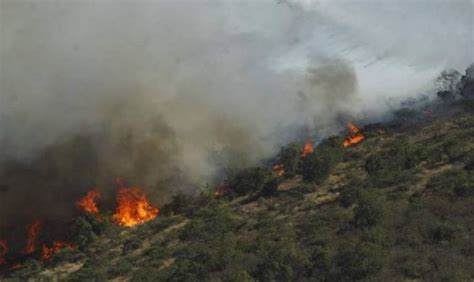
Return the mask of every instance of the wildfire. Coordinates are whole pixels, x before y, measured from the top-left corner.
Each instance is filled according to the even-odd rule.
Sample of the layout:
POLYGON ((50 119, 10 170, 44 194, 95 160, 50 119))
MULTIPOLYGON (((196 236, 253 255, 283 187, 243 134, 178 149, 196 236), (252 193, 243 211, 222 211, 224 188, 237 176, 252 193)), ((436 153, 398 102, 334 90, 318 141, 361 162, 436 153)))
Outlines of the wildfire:
POLYGON ((359 143, 363 141, 365 138, 365 137, 355 125, 351 123, 349 123, 348 122, 347 127, 350 133, 348 137, 344 140, 343 146, 345 147, 349 147, 359 143))
POLYGON ((282 176, 285 174, 285 169, 283 164, 277 164, 272 167, 273 172, 276 174, 276 175, 281 177, 282 176))
POLYGON ((49 260, 53 255, 59 251, 64 248, 74 248, 76 247, 72 244, 62 241, 54 241, 51 247, 46 246, 48 245, 43 244, 42 248, 42 252, 41 259, 44 261, 49 260))
POLYGON ((303 158, 312 153, 313 153, 314 149, 312 143, 312 142, 309 138, 304 145, 301 154, 301 158, 303 158))
POLYGON ((118 191, 116 201, 117 199, 117 207, 112 219, 120 225, 130 227, 140 224, 144 223, 153 219, 159 214, 159 210, 151 205, 148 200, 144 192, 138 187, 133 187, 129 188, 121 187, 118 191))
POLYGON ((85 196, 76 202, 76 207, 77 207, 81 210, 86 211, 84 212, 91 213, 97 215, 99 214, 99 209, 98 209, 96 201, 101 198, 101 196, 100 192, 93 190, 88 192, 85 196))
POLYGON ((215 187, 214 192, 214 194, 213 192, 215 198, 219 198, 225 195, 228 191, 226 186, 223 182, 221 183, 215 187))
POLYGON ((5 264, 6 262, 5 257, 8 251, 8 245, 6 240, 0 240, 0 265, 5 264))
POLYGON ((41 221, 37 220, 35 220, 35 221, 28 225, 26 229, 27 231, 27 236, 26 245, 22 252, 25 254, 30 254, 36 251, 36 244, 38 239, 39 233, 41 229, 41 221))

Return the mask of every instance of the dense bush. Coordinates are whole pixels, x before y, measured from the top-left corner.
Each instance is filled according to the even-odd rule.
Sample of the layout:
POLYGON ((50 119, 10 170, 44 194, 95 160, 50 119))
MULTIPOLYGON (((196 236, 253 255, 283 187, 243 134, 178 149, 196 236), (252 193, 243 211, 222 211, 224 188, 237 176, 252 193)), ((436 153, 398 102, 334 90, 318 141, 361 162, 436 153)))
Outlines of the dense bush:
POLYGON ((184 193, 185 192, 178 192, 177 194, 173 195, 172 200, 167 204, 163 206, 160 210, 161 213, 167 215, 175 214, 179 214, 184 212, 191 208, 192 208, 192 198, 184 193))
POLYGON ((383 203, 376 193, 372 191, 364 191, 359 193, 356 207, 354 210, 354 222, 355 226, 361 229, 364 229, 372 227, 382 222, 384 218, 384 208, 383 203))
POLYGON ((107 274, 108 276, 108 278, 114 278, 118 276, 123 276, 127 274, 133 267, 132 263, 127 259, 122 259, 115 265, 111 268, 109 270, 107 274))
POLYGON ((87 215, 82 215, 75 218, 73 225, 73 235, 71 239, 73 243, 77 245, 80 248, 84 248, 90 243, 94 241, 98 236, 102 234, 106 227, 106 223, 103 219, 99 219, 94 215, 85 214, 87 215))
POLYGON ((473 170, 474 168, 474 151, 469 151, 471 152, 466 153, 463 158, 463 162, 465 163, 465 168, 468 170, 473 170))
POLYGON ((440 174, 433 176, 429 181, 426 187, 434 192, 444 194, 454 194, 458 196, 474 195, 474 178, 471 174, 464 170, 458 169, 451 169, 440 174))
POLYGON ((285 172, 284 177, 293 177, 297 173, 300 166, 301 160, 301 146, 295 143, 291 143, 286 146, 281 148, 280 152, 278 154, 276 163, 284 165, 285 172))
POLYGON ((267 182, 269 182, 273 177, 270 171, 266 169, 258 167, 253 167, 244 169, 238 172, 234 175, 229 177, 227 181, 226 186, 234 193, 238 195, 244 195, 253 192, 257 192, 262 190, 267 182))
POLYGON ((302 166, 302 174, 305 181, 318 183, 322 183, 329 175, 334 168, 342 159, 344 153, 344 149, 342 145, 342 138, 335 136, 337 137, 331 137, 325 140, 320 144, 318 146, 312 154, 310 154, 303 159, 302 166))
POLYGON ((265 183, 265 184, 261 192, 261 195, 265 197, 269 197, 275 195, 277 192, 278 184, 281 182, 276 178, 275 178, 265 183))
POLYGON ((12 274, 11 278, 16 279, 11 281, 26 281, 30 278, 36 274, 38 274, 42 269, 40 262, 34 259, 29 259, 23 263, 21 268, 17 271, 12 274))
POLYGON ((382 270, 384 263, 384 257, 383 250, 375 244, 360 244, 356 246, 345 246, 340 248, 337 252, 335 259, 336 270, 335 277, 335 281, 350 281, 366 279, 373 277, 382 270))
POLYGON ((219 236, 223 236, 225 233, 229 232, 234 228, 236 224, 235 220, 231 216, 230 210, 215 206, 204 208, 197 213, 195 217, 186 225, 181 234, 180 237, 181 240, 208 240, 219 236))
POLYGON ((429 235, 432 241, 437 243, 445 241, 449 241, 453 239, 457 235, 458 235, 461 230, 461 228, 460 227, 450 223, 439 223, 432 227, 432 228, 429 233, 429 235))
POLYGON ((345 207, 349 207, 356 203, 359 198, 359 197, 362 187, 360 187, 361 183, 357 181, 352 181, 347 185, 346 185, 342 188, 340 193, 339 200, 341 204, 341 206, 345 207))
POLYGON ((376 186, 388 186, 409 181, 413 175, 412 169, 425 158, 426 153, 423 146, 419 145, 412 145, 405 139, 401 139, 391 143, 388 150, 383 151, 370 155, 367 160, 365 166, 366 169, 369 174, 369 179, 372 184, 376 186))

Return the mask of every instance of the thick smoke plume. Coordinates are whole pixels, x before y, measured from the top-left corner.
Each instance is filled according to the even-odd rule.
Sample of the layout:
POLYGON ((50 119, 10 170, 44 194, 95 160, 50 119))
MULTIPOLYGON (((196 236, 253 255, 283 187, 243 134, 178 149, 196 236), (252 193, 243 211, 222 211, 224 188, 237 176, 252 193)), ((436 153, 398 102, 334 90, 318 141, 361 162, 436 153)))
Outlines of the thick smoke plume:
POLYGON ((296 131, 308 126, 317 139, 340 130, 348 118, 378 118, 387 111, 387 98, 400 99, 427 89, 433 79, 446 67, 462 69, 472 60, 473 1, 412 1, 397 5, 390 1, 91 1, 47 1, 3 0, 0 4, 0 148, 0 229, 3 233, 13 224, 25 224, 33 218, 63 219, 74 213, 73 201, 93 186, 112 195, 115 177, 121 177, 134 184, 144 186, 158 204, 176 190, 195 191, 218 180, 225 171, 254 164, 274 153, 278 146, 297 137, 296 131))

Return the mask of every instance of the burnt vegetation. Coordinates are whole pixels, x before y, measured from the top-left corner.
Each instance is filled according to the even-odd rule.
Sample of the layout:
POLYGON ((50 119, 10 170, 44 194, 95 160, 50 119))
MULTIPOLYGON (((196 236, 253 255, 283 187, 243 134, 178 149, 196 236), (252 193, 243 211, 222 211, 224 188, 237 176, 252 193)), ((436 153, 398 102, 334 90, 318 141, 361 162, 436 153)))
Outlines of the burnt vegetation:
POLYGON ((473 80, 467 75, 445 74, 442 79, 458 80, 438 93, 439 98, 426 115, 426 108, 405 108, 396 112, 393 121, 383 124, 369 125, 360 130, 368 137, 361 143, 348 148, 342 146, 343 136, 328 137, 315 147, 314 152, 302 158, 300 145, 295 143, 284 146, 276 157, 276 162, 285 166, 285 175, 278 176, 267 166, 252 167, 236 171, 227 177, 225 195, 217 197, 208 191, 194 197, 177 193, 156 219, 128 230, 92 216, 79 216, 74 222, 74 236, 70 239, 79 247, 55 252, 52 259, 44 263, 29 256, 18 270, 3 269, 2 276, 23 280, 60 278, 73 281, 117 279, 121 278, 136 281, 347 281, 361 280, 382 281, 418 280, 435 281, 471 281, 474 277, 474 209, 474 147, 473 80))

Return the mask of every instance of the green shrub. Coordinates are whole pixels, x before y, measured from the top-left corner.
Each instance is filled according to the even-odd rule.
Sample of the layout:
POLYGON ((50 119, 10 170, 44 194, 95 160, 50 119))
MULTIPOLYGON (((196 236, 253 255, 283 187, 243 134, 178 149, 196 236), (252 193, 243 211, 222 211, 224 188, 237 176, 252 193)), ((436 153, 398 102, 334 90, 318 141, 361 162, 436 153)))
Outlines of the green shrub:
POLYGON ((471 152, 466 153, 464 157, 463 156, 463 161, 465 164, 465 168, 468 170, 473 170, 474 168, 474 151, 469 151, 471 152))
POLYGON ((342 160, 344 153, 344 149, 342 145, 342 138, 335 136, 337 137, 331 137, 325 140, 320 144, 317 147, 313 153, 306 156, 303 160, 301 169, 304 180, 309 182, 322 183, 330 174, 336 165, 342 160))
POLYGON ((341 206, 346 207, 346 208, 351 206, 355 204, 360 196, 361 188, 356 185, 349 184, 349 185, 344 186, 341 190, 340 194, 339 199, 341 206))
POLYGON ((109 278, 113 278, 119 276, 123 276, 127 274, 133 267, 132 263, 127 259, 122 259, 115 265, 110 268, 107 274, 109 278))
POLYGON ((78 281, 76 282, 89 281, 98 282, 107 280, 104 270, 99 268, 99 267, 91 265, 85 265, 78 270, 79 271, 74 272, 68 277, 68 281, 78 281))
POLYGON ((238 172, 234 175, 229 177, 227 181, 227 187, 233 192, 238 195, 244 195, 253 192, 257 192, 263 189, 266 183, 272 179, 272 175, 270 171, 266 169, 258 167, 253 167, 251 168, 244 169, 238 172))
POLYGON ((301 158, 301 146, 295 143, 291 143, 286 146, 281 148, 278 154, 276 163, 284 165, 285 172, 284 177, 292 177, 296 175, 300 166, 301 158))
POLYGON ((261 192, 261 195, 265 197, 267 197, 274 196, 277 192, 278 184, 281 182, 276 178, 275 178, 265 183, 265 184, 261 192))
POLYGON ((444 242, 446 241, 450 241, 455 238, 457 234, 461 233, 461 228, 451 223, 438 223, 433 227, 431 228, 430 233, 429 235, 431 240, 436 243, 444 242))
POLYGON ((253 282, 257 281, 247 272, 248 271, 242 270, 232 274, 229 280, 229 281, 234 282, 253 282))
POLYGON ((337 281, 350 281, 366 279, 373 277, 381 271, 384 265, 384 257, 383 250, 379 247, 373 244, 360 244, 354 247, 352 246, 348 246, 342 247, 338 250, 334 260, 335 262, 336 270, 335 277, 337 281))
POLYGON ((413 177, 414 173, 411 170, 426 157, 426 152, 423 146, 419 145, 410 145, 406 139, 401 139, 391 143, 389 149, 381 152, 370 155, 367 160, 365 166, 366 169, 369 174, 369 181, 376 186, 389 186, 409 181, 413 177))
POLYGON ((221 236, 230 231, 235 227, 235 222, 231 216, 230 210, 226 209, 215 206, 213 207, 208 207, 204 208, 198 212, 194 218, 186 225, 181 234, 180 237, 181 240, 208 240, 216 237, 221 236))
POLYGON ((165 215, 178 214, 184 213, 185 212, 192 207, 192 198, 182 192, 178 192, 177 194, 173 195, 171 202, 163 206, 160 210, 161 213, 165 215))
POLYGON ((363 229, 370 228, 382 222, 384 218, 384 207, 382 202, 380 198, 374 192, 370 191, 363 191, 359 194, 356 208, 354 210, 354 219, 353 221, 356 227, 363 229))
MULTIPOLYGON (((21 268, 15 271, 11 274, 11 278, 18 279, 19 282, 20 281, 26 281, 30 278, 35 276, 35 275, 39 274, 42 269, 40 262, 34 259, 29 259, 23 263, 21 268)), ((17 281, 18 280, 13 280, 13 281, 17 281)))
POLYGON ((208 276, 208 272, 205 266, 199 258, 194 259, 182 259, 178 260, 169 267, 160 273, 161 274, 156 281, 162 281, 179 282, 183 281, 196 282, 206 281, 208 276))
POLYGON ((125 242, 123 245, 123 254, 127 254, 137 249, 141 246, 141 241, 139 241, 139 238, 134 237, 136 238, 131 238, 125 241, 125 242))
POLYGON ((427 188, 437 193, 446 194, 454 194, 460 196, 474 195, 474 177, 470 174, 464 170, 456 169, 452 169, 439 174, 434 176, 428 181, 427 188))
POLYGON ((85 247, 92 242, 102 233, 105 228, 105 224, 99 221, 95 216, 91 215, 83 215, 78 217, 74 220, 73 229, 73 235, 71 239, 74 244, 78 245, 80 249, 85 247))

